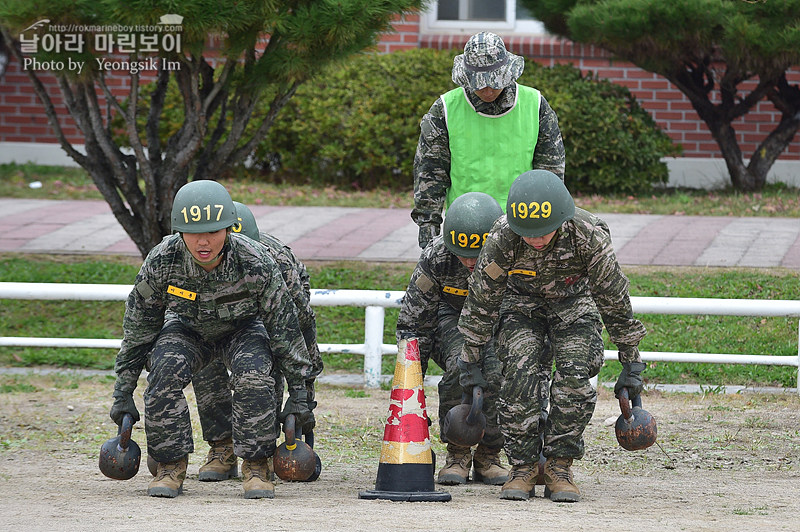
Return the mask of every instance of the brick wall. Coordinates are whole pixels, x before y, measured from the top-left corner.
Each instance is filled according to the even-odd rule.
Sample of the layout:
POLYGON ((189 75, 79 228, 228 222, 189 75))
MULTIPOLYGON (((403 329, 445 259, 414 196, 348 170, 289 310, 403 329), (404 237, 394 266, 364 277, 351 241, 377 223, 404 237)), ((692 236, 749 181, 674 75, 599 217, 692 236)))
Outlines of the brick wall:
MULTIPOLYGON (((50 125, 43 106, 35 93, 27 73, 20 68, 20 64, 12 57, 5 74, 0 80, 0 142, 51 143, 59 143, 50 125)), ((71 143, 84 144, 83 136, 66 109, 56 78, 48 73, 39 71, 37 73, 51 99, 59 119, 62 130, 71 143)), ((107 72, 106 83, 113 94, 122 99, 128 95, 130 84, 130 78, 127 72, 107 72)), ((102 93, 98 93, 100 109, 106 111, 105 97, 102 93)))

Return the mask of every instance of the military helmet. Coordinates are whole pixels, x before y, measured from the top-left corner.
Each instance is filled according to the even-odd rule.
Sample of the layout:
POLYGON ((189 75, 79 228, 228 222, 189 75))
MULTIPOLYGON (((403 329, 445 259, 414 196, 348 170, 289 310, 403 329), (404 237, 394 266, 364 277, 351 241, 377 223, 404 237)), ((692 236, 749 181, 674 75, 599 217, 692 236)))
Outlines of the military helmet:
POLYGON ((235 233, 239 233, 256 241, 260 240, 259 230, 254 216, 251 210, 245 205, 239 202, 233 201, 237 215, 238 223, 233 225, 232 230, 235 233))
POLYGON ((513 84, 522 73, 524 68, 524 58, 507 51, 504 41, 500 36, 489 32, 481 32, 470 37, 464 48, 464 53, 455 56, 452 72, 452 81, 456 84, 469 90, 476 91, 488 87, 495 89, 502 89, 513 84))
POLYGON ((457 256, 468 258, 473 258, 478 256, 487 235, 495 221, 504 213, 496 199, 486 193, 478 192, 470 192, 456 198, 447 210, 443 226, 443 237, 446 248, 457 256))
POLYGON ((172 230, 184 233, 200 233, 213 232, 230 227, 237 222, 236 210, 229 194, 225 187, 219 183, 211 180, 198 180, 186 184, 178 190, 173 201, 171 217, 172 230))
POLYGON ((511 229, 517 234, 524 237, 540 237, 557 230, 564 222, 573 218, 575 211, 574 200, 561 179, 552 172, 545 170, 532 170, 523 173, 515 179, 509 190, 506 209, 508 223, 511 229))

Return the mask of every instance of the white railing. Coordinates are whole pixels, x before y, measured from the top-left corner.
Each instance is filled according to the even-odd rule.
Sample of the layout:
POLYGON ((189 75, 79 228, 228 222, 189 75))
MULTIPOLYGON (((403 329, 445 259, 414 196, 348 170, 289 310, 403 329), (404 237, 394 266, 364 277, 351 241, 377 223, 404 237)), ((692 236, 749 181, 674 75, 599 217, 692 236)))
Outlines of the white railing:
MULTIPOLYGON (((399 308, 404 295, 403 291, 356 290, 334 290, 316 289, 311 291, 311 306, 354 306, 365 307, 365 338, 363 344, 319 344, 320 350, 327 353, 355 353, 364 355, 364 382, 366 387, 378 387, 380 383, 382 355, 397 354, 396 344, 383 344, 385 308, 399 308)), ((631 297, 634 313, 641 314, 707 315, 779 317, 800 317, 800 300, 757 300, 698 298, 631 297)), ((0 282, 0 299, 124 301, 132 289, 131 285, 122 285, 0 282)), ((798 355, 786 356, 734 354, 655 352, 641 351, 642 360, 649 361, 748 364, 793 366, 798 368, 798 379, 800 379, 800 322, 798 322, 798 355)), ((121 340, 60 338, 0 337, 0 346, 120 348, 121 340)), ((605 360, 617 360, 617 351, 605 350, 605 360)))

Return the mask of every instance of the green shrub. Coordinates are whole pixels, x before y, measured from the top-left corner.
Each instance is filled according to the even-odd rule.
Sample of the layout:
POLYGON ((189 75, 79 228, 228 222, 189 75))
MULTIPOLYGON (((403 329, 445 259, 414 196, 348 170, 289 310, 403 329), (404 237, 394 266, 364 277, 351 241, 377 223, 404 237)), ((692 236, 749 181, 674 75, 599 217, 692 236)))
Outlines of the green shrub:
MULTIPOLYGON (((414 49, 385 55, 361 55, 327 69, 302 86, 279 114, 265 139, 257 146, 253 160, 268 181, 362 189, 381 187, 409 190, 413 183, 413 160, 419 134, 419 122, 439 95, 453 88, 450 76, 455 51, 414 49)), ((586 75, 571 66, 544 67, 527 60, 525 70, 519 82, 540 89, 558 116, 566 151, 566 180, 572 193, 635 193, 649 190, 652 184, 665 182, 668 176, 662 157, 677 154, 678 150, 626 88, 586 75)), ((159 129, 163 142, 182 125, 183 113, 177 87, 170 84, 159 129)), ((144 86, 137 116, 141 128, 146 120, 151 89, 144 86)), ((266 113, 271 98, 266 94, 249 128, 266 113)), ((120 132, 116 140, 126 143, 121 120, 117 119, 112 126, 120 132)))
POLYGON ((628 89, 605 80, 598 80, 591 73, 584 75, 576 68, 569 66, 544 67, 528 61, 519 82, 539 89, 557 113, 566 151, 566 166, 565 179, 571 191, 586 193, 633 193, 647 191, 655 183, 665 183, 669 177, 666 165, 660 161, 662 157, 677 155, 680 151, 630 93, 628 89))
POLYGON ((371 188, 378 186, 410 188, 412 181, 412 164, 418 138, 421 118, 438 96, 453 87, 448 75, 452 65, 452 55, 419 49, 383 55, 364 55, 355 57, 343 65, 330 68, 302 86, 280 114, 265 140, 257 149, 256 160, 268 161, 276 172, 275 179, 344 187, 371 188))
MULTIPOLYGON (((274 180, 362 188, 385 186, 406 189, 412 186, 413 159, 419 134, 419 121, 438 96, 454 87, 449 77, 455 52, 426 49, 414 49, 386 55, 363 55, 325 72, 299 89, 258 149, 256 156, 274 180)), ((649 189, 651 185, 667 180, 667 168, 659 159, 677 152, 670 139, 638 104, 626 88, 582 75, 579 70, 566 65, 548 69, 528 60, 520 82, 540 89, 558 115, 567 153, 566 175, 571 191, 630 193, 649 189)))

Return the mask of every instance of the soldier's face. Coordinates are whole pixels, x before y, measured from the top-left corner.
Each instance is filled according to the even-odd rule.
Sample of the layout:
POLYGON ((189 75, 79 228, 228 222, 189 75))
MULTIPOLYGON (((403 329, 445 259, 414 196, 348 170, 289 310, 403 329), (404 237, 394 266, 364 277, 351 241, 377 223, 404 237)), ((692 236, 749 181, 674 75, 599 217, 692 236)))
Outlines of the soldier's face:
POLYGON ((475 258, 470 258, 462 257, 458 256, 459 261, 471 272, 473 272, 477 261, 477 257, 475 258))
POLYGON ((538 250, 544 249, 550 242, 553 238, 557 231, 554 231, 550 233, 543 236, 537 237, 522 237, 524 242, 534 248, 538 250))
POLYGON ((488 103, 492 102, 498 98, 501 93, 502 93, 503 89, 494 89, 488 86, 481 89, 475 91, 475 94, 483 101, 488 103))
MULTIPOLYGON (((196 233, 183 233, 183 238, 187 248, 195 259, 200 262, 207 262, 219 255, 225 243, 227 229, 222 229, 216 232, 196 233)), ((201 265, 206 271, 210 271, 221 262, 222 257, 218 257, 216 261, 207 265, 201 265)))

